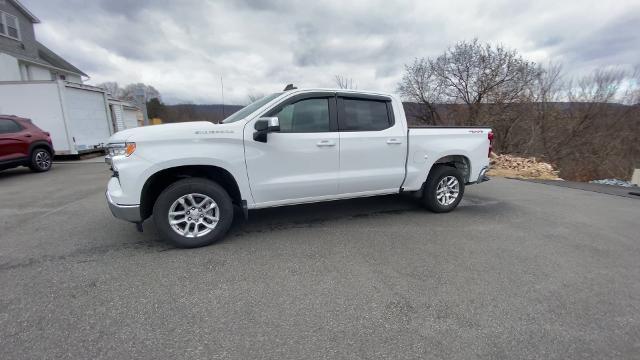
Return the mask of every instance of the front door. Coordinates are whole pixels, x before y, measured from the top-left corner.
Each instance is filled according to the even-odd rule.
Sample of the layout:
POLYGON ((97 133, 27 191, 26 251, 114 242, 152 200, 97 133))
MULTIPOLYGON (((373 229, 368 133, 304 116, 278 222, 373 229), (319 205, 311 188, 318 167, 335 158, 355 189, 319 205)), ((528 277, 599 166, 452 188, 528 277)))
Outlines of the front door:
POLYGON ((263 116, 279 117, 280 131, 268 133, 266 143, 253 141, 254 121, 248 123, 244 129, 246 163, 252 195, 257 207, 309 201, 326 196, 334 196, 338 190, 339 162, 339 134, 336 130, 336 117, 335 96, 331 93, 303 94, 287 100, 263 116))

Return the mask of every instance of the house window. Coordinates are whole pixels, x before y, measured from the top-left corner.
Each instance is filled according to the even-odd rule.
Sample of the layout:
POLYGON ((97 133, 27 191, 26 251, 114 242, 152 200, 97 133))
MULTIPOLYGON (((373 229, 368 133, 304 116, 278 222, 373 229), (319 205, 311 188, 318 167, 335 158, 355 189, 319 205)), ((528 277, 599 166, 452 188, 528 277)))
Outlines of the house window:
POLYGON ((0 11, 0 35, 3 35, 12 38, 16 40, 20 40, 20 35, 17 17, 4 12, 0 11))

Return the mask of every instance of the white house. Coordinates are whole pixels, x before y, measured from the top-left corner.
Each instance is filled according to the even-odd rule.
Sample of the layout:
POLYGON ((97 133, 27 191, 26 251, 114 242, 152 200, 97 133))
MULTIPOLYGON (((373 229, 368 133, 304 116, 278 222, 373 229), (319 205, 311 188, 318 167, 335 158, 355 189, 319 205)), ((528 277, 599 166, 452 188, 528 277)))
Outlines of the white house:
POLYGON ((114 99, 103 89, 83 84, 83 80, 88 80, 89 76, 36 40, 33 26, 41 21, 17 0, 0 0, 0 114, 13 115, 29 118, 38 126, 51 133, 53 144, 57 154, 78 154, 83 152, 99 150, 111 134, 129 127, 137 126, 139 122, 132 120, 139 118, 141 113, 133 104, 114 99))
POLYGON ((0 0, 0 81, 23 81, 54 80, 58 79, 82 84, 82 77, 89 78, 86 74, 40 43, 35 39, 34 25, 41 21, 17 0, 0 0))

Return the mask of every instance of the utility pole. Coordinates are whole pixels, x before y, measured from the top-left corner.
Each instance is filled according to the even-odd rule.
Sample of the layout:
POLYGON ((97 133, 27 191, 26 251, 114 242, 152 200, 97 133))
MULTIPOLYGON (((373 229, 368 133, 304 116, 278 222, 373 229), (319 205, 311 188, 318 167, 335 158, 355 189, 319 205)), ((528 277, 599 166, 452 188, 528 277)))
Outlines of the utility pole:
POLYGON ((140 86, 135 88, 134 93, 134 98, 135 98, 138 105, 142 111, 143 113, 143 125, 145 126, 149 125, 149 121, 146 102, 146 89, 142 86, 140 86))

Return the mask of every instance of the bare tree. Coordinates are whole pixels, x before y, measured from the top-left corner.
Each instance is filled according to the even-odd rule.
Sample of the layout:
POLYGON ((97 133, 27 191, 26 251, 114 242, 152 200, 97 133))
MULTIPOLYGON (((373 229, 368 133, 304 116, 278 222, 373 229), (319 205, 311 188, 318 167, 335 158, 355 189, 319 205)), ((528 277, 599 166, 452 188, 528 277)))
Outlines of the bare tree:
POLYGON ((335 75, 335 81, 338 88, 343 89, 357 89, 357 85, 355 85, 353 80, 352 78, 348 78, 344 76, 340 75, 335 75))
POLYGON ((143 83, 139 83, 129 84, 122 89, 117 82, 104 82, 96 86, 104 89, 115 98, 123 100, 133 100, 137 89, 144 89, 145 97, 145 101, 156 98, 160 100, 161 98, 159 91, 152 86, 143 83))
POLYGON ((123 90, 122 98, 126 100, 133 100, 138 89, 144 89, 145 99, 144 97, 145 103, 151 99, 156 98, 161 99, 160 92, 151 85, 147 85, 143 83, 136 83, 134 84, 130 84, 126 86, 123 90))
POLYGON ((576 180, 587 180, 595 178, 612 177, 626 178, 635 164, 634 159, 640 158, 640 147, 636 141, 640 127, 640 107, 623 104, 626 95, 631 94, 637 89, 630 80, 629 72, 620 68, 601 68, 564 84, 562 99, 566 102, 549 104, 556 109, 546 121, 547 126, 542 129, 541 136, 545 139, 546 153, 549 159, 558 164, 563 172, 576 180))
POLYGON ((529 97, 532 103, 533 110, 530 122, 531 129, 530 136, 526 151, 527 153, 536 152, 544 154, 548 159, 550 156, 550 147, 549 142, 551 137, 551 133, 555 130, 554 123, 560 121, 563 112, 556 104, 562 100, 565 84, 563 79, 562 70, 563 66, 559 63, 549 62, 541 71, 530 88, 529 97))
POLYGON ((407 114, 417 113, 416 117, 430 124, 463 124, 469 126, 484 124, 491 126, 496 134, 495 149, 499 152, 542 156, 558 166, 564 179, 581 180, 609 177, 627 178, 632 168, 640 166, 640 93, 640 66, 634 72, 614 67, 602 68, 573 80, 566 80, 560 64, 551 63, 541 66, 525 59, 514 50, 475 41, 459 42, 436 58, 420 58, 405 67, 402 79, 398 85, 398 92, 412 104, 405 104, 407 114))
POLYGON ((398 86, 398 91, 402 97, 409 101, 417 103, 419 107, 414 116, 428 124, 434 125, 440 123, 440 116, 435 105, 445 101, 443 94, 444 87, 442 81, 437 75, 432 64, 428 59, 422 58, 420 59, 416 58, 413 63, 405 66, 405 70, 402 78, 398 86))
POLYGON ((110 94, 114 97, 119 99, 122 97, 123 93, 123 89, 118 86, 120 85, 116 82, 106 82, 99 84, 96 86, 104 89, 110 94))
POLYGON ((519 102, 521 97, 539 73, 538 67, 533 63, 522 58, 516 50, 508 49, 500 45, 482 44, 476 38, 470 42, 462 41, 456 44, 434 60, 429 60, 430 64, 444 86, 445 93, 450 101, 465 104, 467 109, 467 116, 464 125, 476 125, 481 121, 479 112, 482 103, 505 104, 519 102))

